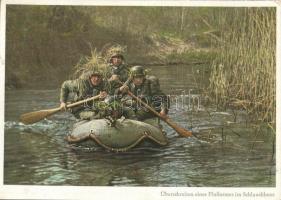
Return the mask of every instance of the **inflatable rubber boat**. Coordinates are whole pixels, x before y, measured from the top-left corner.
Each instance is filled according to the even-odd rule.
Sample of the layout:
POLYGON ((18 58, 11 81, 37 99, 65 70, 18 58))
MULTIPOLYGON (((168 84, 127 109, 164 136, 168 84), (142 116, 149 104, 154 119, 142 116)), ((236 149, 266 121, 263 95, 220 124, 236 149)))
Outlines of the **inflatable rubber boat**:
POLYGON ((120 118, 113 122, 108 119, 99 119, 88 121, 81 121, 73 125, 73 129, 70 133, 65 139, 70 143, 75 143, 81 145, 85 144, 87 146, 99 146, 105 148, 106 150, 118 152, 122 151, 126 151, 130 149, 139 145, 146 145, 148 144, 162 146, 167 145, 168 142, 165 133, 162 129, 158 119, 157 118, 153 118, 142 121, 120 118))

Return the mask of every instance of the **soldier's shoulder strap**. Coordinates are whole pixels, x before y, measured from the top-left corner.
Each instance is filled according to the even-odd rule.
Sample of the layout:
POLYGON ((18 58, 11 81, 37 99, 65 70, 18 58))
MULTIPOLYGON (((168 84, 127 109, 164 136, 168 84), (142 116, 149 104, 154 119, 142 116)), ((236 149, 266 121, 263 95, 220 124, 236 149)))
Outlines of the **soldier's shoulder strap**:
POLYGON ((132 66, 128 65, 129 64, 125 63, 123 64, 123 68, 127 70, 128 72, 132 66))
POLYGON ((80 84, 81 80, 79 79, 76 79, 72 80, 67 80, 63 82, 62 86, 67 88, 71 88, 76 87, 80 84))
POLYGON ((148 84, 150 88, 152 93, 162 93, 160 87, 159 79, 155 76, 151 75, 148 75, 147 74, 146 79, 148 82, 148 84))
POLYGON ((159 78, 155 77, 157 76, 151 75, 146 75, 146 78, 150 83, 155 84, 159 84, 159 78))

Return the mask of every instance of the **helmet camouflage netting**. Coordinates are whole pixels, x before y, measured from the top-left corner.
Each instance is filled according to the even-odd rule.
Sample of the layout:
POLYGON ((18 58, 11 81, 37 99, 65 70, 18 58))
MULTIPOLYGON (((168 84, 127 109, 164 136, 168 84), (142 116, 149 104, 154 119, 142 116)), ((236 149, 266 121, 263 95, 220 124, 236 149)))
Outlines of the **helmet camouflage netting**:
POLYGON ((84 79, 88 78, 95 74, 97 75, 104 76, 106 75, 107 71, 106 62, 105 60, 96 50, 92 51, 91 52, 91 56, 86 56, 81 58, 79 62, 76 64, 75 69, 75 73, 76 77, 78 77, 84 79))
POLYGON ((116 45, 112 45, 108 47, 105 47, 105 48, 104 52, 105 50, 104 56, 107 62, 111 63, 112 58, 115 57, 119 57, 123 60, 125 59, 124 56, 124 54, 126 54, 127 47, 126 46, 122 46, 118 44, 116 45))

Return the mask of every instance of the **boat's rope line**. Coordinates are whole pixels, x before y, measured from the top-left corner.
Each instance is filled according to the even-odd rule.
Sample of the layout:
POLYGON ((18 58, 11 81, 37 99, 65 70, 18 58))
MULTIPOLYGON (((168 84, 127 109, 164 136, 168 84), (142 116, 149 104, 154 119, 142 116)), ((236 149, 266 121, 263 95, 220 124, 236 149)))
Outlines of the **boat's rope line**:
POLYGON ((147 136, 143 135, 137 140, 137 141, 130 145, 126 147, 122 148, 114 148, 102 143, 94 133, 92 133, 91 132, 90 137, 93 139, 100 145, 108 150, 118 152, 123 152, 128 150, 134 147, 147 136))
POLYGON ((66 140, 70 143, 76 143, 84 141, 91 138, 101 146, 110 151, 121 152, 127 151, 128 150, 134 147, 146 138, 148 138, 157 143, 160 145, 165 145, 169 142, 165 141, 160 141, 153 137, 149 131, 144 131, 142 136, 140 138, 130 145, 126 147, 122 148, 117 148, 111 147, 101 142, 101 141, 93 132, 89 134, 82 137, 75 137, 71 135, 66 136, 66 140))
POLYGON ((86 135, 82 137, 75 137, 71 135, 68 135, 65 139, 70 143, 76 143, 84 141, 88 139, 89 139, 90 135, 86 135))
MULTIPOLYGON (((163 142, 159 140, 158 140, 152 136, 151 137, 151 133, 150 132, 146 132, 145 130, 144 134, 149 138, 155 142, 161 145, 165 145, 169 142, 167 140, 163 141, 163 142)), ((164 138, 166 139, 166 138, 162 132, 160 133, 162 133, 164 138)))

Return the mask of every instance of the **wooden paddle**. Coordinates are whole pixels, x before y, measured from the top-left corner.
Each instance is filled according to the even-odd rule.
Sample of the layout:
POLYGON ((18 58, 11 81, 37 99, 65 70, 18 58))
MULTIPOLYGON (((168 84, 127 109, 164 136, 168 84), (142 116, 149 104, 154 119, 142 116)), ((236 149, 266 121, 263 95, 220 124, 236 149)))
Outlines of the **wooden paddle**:
MULTIPOLYGON (((128 90, 127 92, 129 96, 130 96, 138 102, 140 103, 146 108, 163 121, 165 122, 171 127, 180 135, 184 137, 188 137, 193 135, 192 132, 183 128, 174 122, 169 118, 168 117, 166 118, 161 115, 150 106, 144 102, 139 98, 132 93, 132 92, 128 90)), ((125 84, 123 85, 127 85, 126 83, 130 82, 127 80, 125 84)), ((121 84, 124 84, 120 81, 117 81, 121 84)))
MULTIPOLYGON (((41 120, 58 112, 63 110, 63 108, 59 107, 57 108, 55 108, 46 110, 42 110, 26 113, 21 115, 20 118, 20 122, 24 123, 25 124, 30 124, 35 123, 41 120)), ((99 99, 100 95, 98 95, 87 99, 86 99, 70 104, 65 107, 70 108, 71 108, 93 100, 99 99)))

